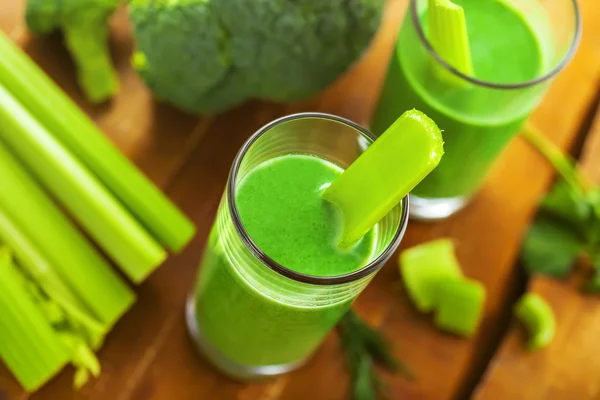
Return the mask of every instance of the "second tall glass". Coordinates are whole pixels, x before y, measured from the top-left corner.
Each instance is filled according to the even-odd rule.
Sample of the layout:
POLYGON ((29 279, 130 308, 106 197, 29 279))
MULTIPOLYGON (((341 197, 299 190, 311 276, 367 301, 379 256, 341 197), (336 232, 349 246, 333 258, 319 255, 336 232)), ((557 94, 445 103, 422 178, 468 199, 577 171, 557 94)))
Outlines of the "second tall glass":
POLYGON ((534 0, 454 0, 465 9, 476 76, 467 76, 452 67, 434 51, 427 34, 428 0, 412 0, 393 53, 379 103, 371 123, 371 130, 377 135, 381 134, 406 110, 414 108, 421 110, 431 117, 443 131, 445 154, 440 164, 411 194, 411 216, 420 219, 439 219, 447 217, 462 208, 479 188, 491 165, 541 100, 552 79, 570 60, 576 49, 580 35, 580 19, 576 0, 556 0, 541 2, 534 0), (436 78, 436 67, 453 76, 455 84, 436 78))

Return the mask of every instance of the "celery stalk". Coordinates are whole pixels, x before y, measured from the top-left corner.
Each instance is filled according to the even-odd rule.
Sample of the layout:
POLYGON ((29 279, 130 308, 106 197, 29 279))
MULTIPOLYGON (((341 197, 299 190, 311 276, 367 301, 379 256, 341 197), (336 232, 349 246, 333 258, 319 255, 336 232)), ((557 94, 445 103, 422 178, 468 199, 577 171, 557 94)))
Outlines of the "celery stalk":
POLYGON ((342 212, 344 223, 343 231, 338 246, 342 248, 350 248, 392 210, 419 183, 438 165, 444 152, 441 132, 434 121, 418 110, 409 110, 404 113, 321 194, 323 199, 336 205, 342 212))
POLYGON ((44 384, 62 369, 69 362, 69 356, 63 344, 19 280, 18 273, 14 268, 3 260, 0 261, 0 357, 27 391, 34 391, 44 384))
MULTIPOLYGON (((473 76, 473 66, 464 9, 449 0, 429 0, 428 5, 428 21, 429 37, 432 47, 441 58, 449 65, 458 71, 466 75, 473 76)), ((448 84, 459 87, 465 86, 465 82, 448 71, 440 65, 436 63, 433 70, 438 79, 448 84)))
POLYGON ((86 230, 135 283, 141 282, 157 267, 165 260, 167 254, 154 240, 90 172, 51 135, 4 87, 0 84, 0 138, 4 140, 36 175, 46 187, 76 218, 86 230))
MULTIPOLYGON (((31 243, 48 262, 57 275, 93 314, 101 323, 111 326, 127 311, 134 301, 134 294, 97 252, 49 199, 24 170, 0 140, 0 209, 31 243)), ((24 247, 15 246, 26 266, 26 260, 34 262, 40 258, 23 256, 24 247)), ((43 263, 37 266, 43 268, 43 263)))
MULTIPOLYGON (((46 292, 51 299, 62 307, 69 316, 79 322, 88 331, 92 344, 95 348, 99 347, 108 328, 102 324, 90 315, 91 311, 85 304, 74 295, 52 267, 50 263, 37 249, 33 243, 29 240, 4 211, 0 208, 0 242, 9 247, 13 250, 21 268, 46 292)), ((6 248, 0 247, 0 252, 6 248)))
POLYGON ((165 195, 144 176, 100 131, 86 115, 67 97, 53 81, 6 36, 0 31, 0 83, 16 97, 69 151, 83 162, 162 244, 174 251, 178 251, 190 241, 195 232, 195 227, 168 199, 165 195))
MULTIPOLYGON (((24 288, 29 297, 41 313, 57 336, 69 356, 69 360, 79 371, 84 370, 89 377, 89 371, 96 377, 100 372, 100 365, 98 360, 90 347, 92 339, 87 330, 76 321, 71 318, 60 305, 56 303, 32 277, 23 272, 18 266, 10 262, 11 266, 16 273, 14 276, 15 280, 19 287, 24 288)), ((81 387, 86 381, 82 380, 80 376, 75 376, 75 384, 81 387)))

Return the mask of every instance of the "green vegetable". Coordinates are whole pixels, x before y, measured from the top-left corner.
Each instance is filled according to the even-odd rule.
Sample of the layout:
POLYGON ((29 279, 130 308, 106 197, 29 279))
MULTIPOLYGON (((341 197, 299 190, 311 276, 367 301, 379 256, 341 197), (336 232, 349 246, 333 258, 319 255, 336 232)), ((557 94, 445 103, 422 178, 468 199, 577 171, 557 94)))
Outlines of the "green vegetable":
POLYGON ((552 309, 546 301, 540 296, 534 293, 527 293, 517 302, 514 311, 517 318, 522 322, 529 333, 529 338, 528 347, 531 352, 548 346, 554 337, 555 333, 555 319, 552 309))
POLYGON ((434 322, 437 327, 443 330, 463 336, 470 337, 475 331, 482 316, 485 299, 485 289, 479 282, 467 279, 449 279, 440 284, 437 293, 436 310, 435 308, 434 322))
MULTIPOLYGON (((11 260, 4 257, 0 262, 0 279, 4 279, 13 286, 17 294, 12 300, 17 304, 25 304, 29 306, 21 308, 22 312, 19 316, 30 329, 39 329, 44 336, 48 346, 52 346, 51 352, 67 354, 69 360, 78 370, 75 379, 76 386, 81 387, 85 382, 81 375, 91 375, 98 376, 100 372, 100 364, 90 347, 95 338, 91 336, 86 326, 82 325, 55 301, 29 276, 21 271, 11 260), (38 320, 40 312, 47 324, 38 320)), ((14 326, 20 324, 8 314, 0 317, 0 334, 5 342, 3 346, 12 347, 12 351, 0 351, 0 358, 3 358, 26 389, 33 390, 52 377, 57 371, 53 368, 45 373, 36 373, 35 378, 30 377, 30 373, 43 365, 44 352, 34 348, 24 348, 22 340, 13 336, 14 326), (25 359, 29 356, 30 369, 25 369, 14 360, 25 359)), ((64 365, 63 361, 56 364, 59 369, 64 365)), ((7 247, 1 249, 7 252, 7 247)))
POLYGON ((347 361, 350 368, 352 383, 352 399, 357 400, 376 400, 378 393, 385 392, 383 383, 374 368, 375 363, 379 364, 389 370, 402 373, 411 380, 414 376, 410 370, 393 356, 390 344, 380 333, 372 329, 351 310, 344 317, 338 325, 347 361))
POLYGON ((27 391, 32 391, 36 390, 62 369, 69 360, 69 354, 52 328, 23 285, 17 272, 9 261, 3 257, 0 261, 0 334, 2 338, 0 342, 0 357, 27 391))
POLYGON ((90 172, 49 133, 16 99, 0 85, 0 137, 19 155, 53 195, 57 198, 68 208, 87 231, 116 262, 134 282, 141 282, 157 267, 162 263, 166 256, 165 252, 154 240, 90 172))
POLYGON ((527 271, 533 274, 536 273, 553 276, 559 278, 563 278, 567 276, 571 270, 577 257, 582 253, 584 246, 577 233, 561 221, 557 221, 548 216, 540 215, 529 229, 526 239, 523 244, 522 253, 522 260, 527 271))
POLYGON ((175 251, 181 250, 191 239, 195 232, 195 227, 168 199, 165 195, 144 176, 106 137, 96 126, 59 88, 43 71, 0 31, 0 83, 18 99, 29 111, 60 143, 89 168, 148 230, 164 245, 175 251))
POLYGON ((444 152, 441 131, 432 120, 420 111, 410 110, 401 115, 391 126, 323 192, 322 197, 340 208, 345 222, 339 245, 343 248, 351 247, 381 220, 420 182, 438 165, 444 152))
POLYGON ((385 4, 385 0, 310 0, 306 1, 284 0, 131 0, 129 8, 137 49, 132 62, 157 98, 194 113, 211 113, 225 110, 253 98, 277 101, 295 101, 315 95, 335 80, 359 58, 377 31, 385 4))
POLYGON ((481 318, 485 299, 485 289, 479 282, 463 277, 460 265, 455 255, 454 242, 448 238, 443 238, 419 245, 403 251, 400 256, 400 271, 409 296, 417 308, 422 312, 434 311, 434 321, 436 326, 442 330, 468 337, 474 333, 481 318))
MULTIPOLYGON (((99 347, 108 328, 104 326, 97 320, 89 315, 94 313, 75 295, 52 266, 50 262, 39 252, 35 246, 6 214, 0 209, 0 242, 13 249, 16 257, 22 270, 57 304, 62 307, 69 316, 81 323, 82 327, 87 330, 90 342, 95 347, 99 347)), ((0 250, 8 248, 3 246, 0 250)), ((107 286, 107 291, 111 290, 107 286)))
POLYGON ((96 103, 102 102, 108 99, 118 91, 119 84, 117 75, 113 67, 108 46, 108 19, 122 0, 27 0, 26 20, 28 27, 33 33, 46 34, 56 29, 62 29, 67 48, 75 60, 78 72, 78 80, 83 90, 90 101, 96 103))
POLYGON ((429 312, 433 310, 436 304, 437 294, 440 286, 450 279, 460 278, 462 274, 459 263, 455 256, 454 242, 448 238, 445 238, 425 243, 403 251, 400 255, 400 271, 409 296, 417 308, 422 312, 429 312))
MULTIPOLYGON (((464 9, 449 0, 428 0, 428 19, 429 39, 433 48, 440 57, 449 65, 458 71, 466 75, 473 76, 473 69, 471 53, 464 9)), ((437 77, 444 82, 458 87, 467 85, 466 83, 435 62, 433 70, 437 77)))
POLYGON ((521 133, 558 171, 560 179, 541 202, 539 212, 527 233, 524 240, 521 255, 525 267, 530 274, 538 273, 563 278, 570 273, 577 260, 587 258, 595 272, 593 278, 585 288, 589 291, 600 292, 600 286, 597 282, 600 266, 600 204, 600 188, 592 185, 578 170, 575 162, 563 153, 540 133, 530 126, 521 133))
POLYGON ((37 186, 37 185, 0 141, 0 231, 0 238, 15 251, 18 259, 32 276, 40 281, 41 285, 56 295, 57 300, 62 300, 63 305, 72 304, 72 310, 82 309, 73 300, 73 296, 104 326, 112 326, 129 308, 135 300, 134 294, 82 235, 37 186), (69 288, 72 295, 65 294, 64 286, 69 288))

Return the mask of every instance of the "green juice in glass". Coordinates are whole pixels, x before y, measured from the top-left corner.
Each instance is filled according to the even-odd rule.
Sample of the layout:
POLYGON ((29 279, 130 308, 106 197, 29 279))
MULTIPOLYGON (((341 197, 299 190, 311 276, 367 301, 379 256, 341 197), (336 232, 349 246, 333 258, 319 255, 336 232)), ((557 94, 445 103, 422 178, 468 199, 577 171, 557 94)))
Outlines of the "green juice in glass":
MULTIPOLYGON (((244 254, 241 243, 235 241, 223 215, 221 211, 211 234, 203 262, 195 299, 195 317, 204 341, 233 364, 255 366, 288 365, 302 361, 315 350, 325 336, 348 310, 355 296, 351 293, 339 295, 334 292, 314 297, 313 289, 275 275, 272 271, 248 268, 244 264, 252 262, 244 254), (286 297, 286 290, 294 292, 294 296, 286 297), (307 301, 302 300, 305 292, 307 301)), ((246 231, 258 248, 275 261, 293 271, 313 276, 323 277, 344 275, 356 271, 368 264, 374 256, 377 227, 369 233, 350 251, 341 251, 337 247, 341 226, 339 211, 321 199, 322 190, 342 173, 342 169, 331 163, 315 156, 293 154, 276 157, 260 164, 249 172, 237 186, 236 205, 240 219, 246 231)))
MULTIPOLYGON (((439 166, 413 190, 412 194, 422 198, 441 199, 468 197, 478 189, 490 166, 518 130, 541 98, 544 88, 540 87, 506 90, 464 81, 462 86, 454 87, 438 80, 432 70, 436 62, 427 52, 409 10, 392 57, 380 101, 371 123, 372 132, 378 136, 404 111, 415 108, 423 111, 435 121, 443 132, 446 153, 439 166)), ((532 21, 508 0, 453 0, 457 5, 464 6, 475 77, 479 81, 502 85, 526 82, 541 76, 546 70, 552 48, 541 38, 545 34, 543 18, 532 21)), ((427 10, 418 11, 420 25, 427 37, 427 10)))

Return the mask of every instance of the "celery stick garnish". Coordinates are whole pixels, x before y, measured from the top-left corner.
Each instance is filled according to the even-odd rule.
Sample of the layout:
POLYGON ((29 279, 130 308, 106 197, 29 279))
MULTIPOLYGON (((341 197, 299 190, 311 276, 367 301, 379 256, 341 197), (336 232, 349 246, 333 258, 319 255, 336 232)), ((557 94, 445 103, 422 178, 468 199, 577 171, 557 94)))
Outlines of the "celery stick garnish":
POLYGON ((433 120, 420 111, 410 110, 401 115, 390 127, 323 192, 322 198, 338 206, 343 215, 344 228, 338 247, 345 248, 351 247, 382 219, 420 182, 438 165, 444 152, 441 132, 433 120))
MULTIPOLYGON (((473 66, 464 9, 449 0, 428 0, 428 19, 429 39, 433 48, 440 57, 449 65, 458 71, 469 76, 473 76, 473 66)), ((459 88, 467 87, 469 83, 454 75, 434 60, 432 62, 432 68, 435 75, 439 80, 447 84, 459 88)))

